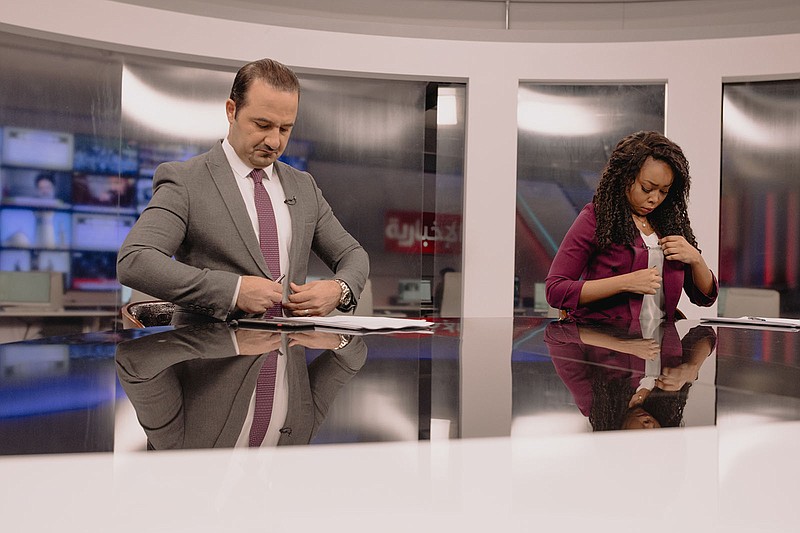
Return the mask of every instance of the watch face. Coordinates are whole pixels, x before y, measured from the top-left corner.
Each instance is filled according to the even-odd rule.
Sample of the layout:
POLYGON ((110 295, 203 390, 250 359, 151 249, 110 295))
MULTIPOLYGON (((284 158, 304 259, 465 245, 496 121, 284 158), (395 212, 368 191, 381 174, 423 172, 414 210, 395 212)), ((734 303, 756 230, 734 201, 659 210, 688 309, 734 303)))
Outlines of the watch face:
POLYGON ((352 299, 352 294, 350 291, 346 291, 342 296, 340 300, 340 305, 341 305, 345 306, 350 304, 353 298, 352 299))
POLYGON ((342 293, 339 302, 339 306, 344 306, 348 305, 352 300, 352 293, 348 285, 344 281, 340 280, 335 280, 341 285, 342 293))

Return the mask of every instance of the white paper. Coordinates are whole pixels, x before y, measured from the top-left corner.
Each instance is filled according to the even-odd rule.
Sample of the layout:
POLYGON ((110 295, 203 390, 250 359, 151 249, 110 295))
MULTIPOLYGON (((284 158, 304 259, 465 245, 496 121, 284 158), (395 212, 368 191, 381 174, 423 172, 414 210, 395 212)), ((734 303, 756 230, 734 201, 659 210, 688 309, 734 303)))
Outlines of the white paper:
POLYGON ((308 323, 327 328, 360 331, 400 330, 409 329, 426 329, 431 327, 435 323, 419 319, 409 319, 388 317, 360 316, 355 316, 335 315, 337 316, 315 317, 293 317, 282 319, 288 322, 308 323))
POLYGON ((761 328, 765 327, 778 328, 796 329, 800 330, 800 319, 774 318, 750 316, 744 316, 739 318, 725 317, 717 317, 701 318, 701 321, 708 322, 733 325, 747 327, 761 328))

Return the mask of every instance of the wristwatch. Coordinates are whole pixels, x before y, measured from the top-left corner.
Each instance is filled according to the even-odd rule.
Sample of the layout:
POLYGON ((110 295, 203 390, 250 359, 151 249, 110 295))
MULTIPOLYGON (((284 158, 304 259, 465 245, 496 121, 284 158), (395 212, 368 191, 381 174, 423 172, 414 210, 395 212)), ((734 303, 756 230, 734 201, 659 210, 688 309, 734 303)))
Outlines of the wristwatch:
POLYGON ((350 311, 355 307, 355 303, 352 292, 347 283, 340 279, 334 279, 340 286, 342 291, 337 307, 341 311, 350 311))
POLYGON ((347 346, 350 342, 353 336, 344 334, 339 334, 340 343, 339 344, 334 350, 338 350, 342 349, 347 346))

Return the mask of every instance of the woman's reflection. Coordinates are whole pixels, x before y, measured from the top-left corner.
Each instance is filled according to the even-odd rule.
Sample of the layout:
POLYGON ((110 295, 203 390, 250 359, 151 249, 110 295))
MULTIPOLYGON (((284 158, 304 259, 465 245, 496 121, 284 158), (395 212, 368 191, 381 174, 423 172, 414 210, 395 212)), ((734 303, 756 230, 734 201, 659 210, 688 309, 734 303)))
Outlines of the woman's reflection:
POLYGON ((357 373, 366 361, 367 347, 358 336, 346 343, 335 333, 308 331, 286 333, 232 328, 225 324, 211 324, 154 334, 118 344, 116 356, 118 376, 148 437, 148 449, 234 447, 308 444, 316 433, 340 389, 357 373), (306 360, 306 347, 325 350, 309 364, 306 360), (262 386, 266 381, 268 393, 263 393, 262 386))
POLYGON ((700 367, 715 347, 716 337, 714 330, 707 326, 695 326, 681 339, 674 322, 635 322, 624 326, 598 323, 582 324, 571 321, 549 323, 544 337, 557 372, 572 394, 579 409, 587 417, 594 431, 629 429, 650 429, 681 426, 690 384, 697 379, 700 367))

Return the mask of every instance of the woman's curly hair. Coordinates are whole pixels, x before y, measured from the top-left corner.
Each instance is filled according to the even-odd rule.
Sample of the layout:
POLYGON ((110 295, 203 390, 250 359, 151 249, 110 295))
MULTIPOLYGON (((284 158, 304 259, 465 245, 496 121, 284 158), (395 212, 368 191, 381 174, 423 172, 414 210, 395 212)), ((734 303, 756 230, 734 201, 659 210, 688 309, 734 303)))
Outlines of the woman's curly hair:
POLYGON ((690 225, 687 209, 690 181, 689 164, 680 147, 658 132, 650 131, 641 131, 624 137, 616 146, 604 170, 593 198, 597 223, 595 237, 599 247, 604 248, 612 244, 633 244, 637 229, 631 218, 631 209, 627 198, 627 194, 648 157, 667 163, 673 171, 674 180, 665 199, 647 218, 659 236, 681 235, 697 249, 697 242, 690 225))
MULTIPOLYGON (((635 409, 629 407, 629 402, 636 390, 631 384, 629 377, 622 377, 607 379, 598 371, 592 377, 592 405, 590 410, 589 419, 593 431, 622 430, 626 416, 635 409)), ((681 427, 683 423, 683 414, 691 383, 686 383, 679 391, 665 391, 657 388, 652 391, 642 404, 642 408, 658 421, 662 428, 673 427, 681 427)))

